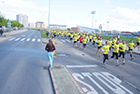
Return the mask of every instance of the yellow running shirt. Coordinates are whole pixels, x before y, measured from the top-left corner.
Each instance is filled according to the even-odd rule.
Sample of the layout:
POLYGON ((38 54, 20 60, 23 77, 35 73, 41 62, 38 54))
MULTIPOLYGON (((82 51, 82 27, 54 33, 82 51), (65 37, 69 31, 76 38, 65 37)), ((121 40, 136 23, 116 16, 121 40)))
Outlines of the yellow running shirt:
POLYGON ((115 39, 113 39, 113 44, 116 44, 117 40, 115 39))
POLYGON ((108 44, 110 48, 112 44, 112 41, 108 40, 108 44))
POLYGON ((87 43, 87 39, 84 38, 83 40, 83 44, 86 44, 87 43))
POLYGON ((93 37, 93 41, 95 41, 97 37, 93 37))
POLYGON ((133 46, 136 44, 132 43, 129 43, 128 45, 130 49, 133 49, 133 46))
POLYGON ((120 52, 125 52, 126 46, 127 45, 123 44, 119 47, 121 47, 120 52))
POLYGON ((139 44, 140 42, 140 38, 138 38, 136 39, 139 44))
POLYGON ((92 35, 90 35, 89 38, 92 39, 92 35))
POLYGON ((102 49, 104 50, 103 54, 108 54, 109 49, 109 45, 104 45, 102 49))
POLYGON ((121 47, 122 43, 119 43, 119 47, 121 47))
POLYGON ((74 37, 74 41, 77 41, 77 37, 74 37))
POLYGON ((118 53, 119 51, 119 45, 115 44, 114 44, 113 48, 113 52, 118 53))
POLYGON ((98 47, 102 46, 102 42, 103 41, 99 40, 96 42, 98 43, 98 47))

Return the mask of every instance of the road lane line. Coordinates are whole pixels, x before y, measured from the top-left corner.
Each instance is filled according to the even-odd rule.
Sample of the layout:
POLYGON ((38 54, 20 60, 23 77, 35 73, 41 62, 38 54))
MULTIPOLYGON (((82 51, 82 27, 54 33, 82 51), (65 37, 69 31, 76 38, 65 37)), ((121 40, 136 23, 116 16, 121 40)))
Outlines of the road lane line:
POLYGON ((40 42, 42 40, 39 39, 36 41, 40 42))
POLYGON ((15 39, 16 38, 13 38, 9 39, 9 41, 11 41, 15 39))
POLYGON ((33 43, 36 39, 34 38, 32 39, 33 43))
POLYGON ((30 38, 29 38, 25 41, 30 41, 30 38))
POLYGON ((15 41, 17 41, 21 39, 22 38, 19 38, 15 39, 15 41))
POLYGON ((98 65, 66 65, 67 68, 85 68, 94 67, 98 67, 98 65))
POLYGON ((23 41, 27 38, 23 38, 19 41, 23 41))

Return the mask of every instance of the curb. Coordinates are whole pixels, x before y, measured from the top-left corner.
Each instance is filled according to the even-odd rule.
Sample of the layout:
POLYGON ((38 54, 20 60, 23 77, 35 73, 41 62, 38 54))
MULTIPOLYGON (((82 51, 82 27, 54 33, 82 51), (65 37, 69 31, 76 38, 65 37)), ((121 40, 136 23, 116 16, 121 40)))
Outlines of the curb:
MULTIPOLYGON (((11 38, 13 38, 13 36, 9 36, 11 37, 5 37, 5 39, 1 40, 0 41, 1 42, 5 41, 11 38)), ((4 38, 3 36, 2 38, 4 38)))
POLYGON ((54 89, 55 94, 59 94, 59 92, 58 87, 54 78, 54 76, 52 72, 52 71, 50 66, 49 70, 51 77, 54 89))
MULTIPOLYGON (((59 91, 58 87, 56 83, 56 79, 55 81, 53 73, 52 70, 52 68, 50 67, 49 69, 52 81, 55 93, 56 94, 60 94, 59 91)), ((77 88, 80 93, 80 94, 84 94, 84 93, 76 82, 67 69, 64 65, 59 64, 59 65, 56 66, 62 66, 66 71, 70 77, 77 88)))

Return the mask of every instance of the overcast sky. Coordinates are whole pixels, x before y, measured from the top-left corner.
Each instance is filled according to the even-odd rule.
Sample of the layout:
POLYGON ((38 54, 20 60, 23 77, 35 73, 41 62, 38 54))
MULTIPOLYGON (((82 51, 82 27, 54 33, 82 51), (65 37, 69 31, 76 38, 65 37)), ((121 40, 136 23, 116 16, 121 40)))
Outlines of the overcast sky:
MULTIPOLYGON (((67 27, 74 27, 78 25, 89 27, 91 27, 92 25, 92 16, 91 11, 96 11, 96 13, 94 15, 94 20, 93 25, 94 28, 98 28, 101 23, 103 27, 103 30, 107 30, 107 21, 109 21, 108 28, 110 30, 130 31, 140 31, 140 0, 50 0, 51 1, 50 16, 50 24, 54 24, 67 25, 67 27)), ((43 18, 46 25, 47 24, 48 26, 48 12, 49 0, 4 0, 0 0, 0 10, 3 15, 5 15, 6 18, 12 20, 16 20, 16 15, 20 13, 23 14, 27 14, 29 19, 29 22, 43 21, 43 18)))

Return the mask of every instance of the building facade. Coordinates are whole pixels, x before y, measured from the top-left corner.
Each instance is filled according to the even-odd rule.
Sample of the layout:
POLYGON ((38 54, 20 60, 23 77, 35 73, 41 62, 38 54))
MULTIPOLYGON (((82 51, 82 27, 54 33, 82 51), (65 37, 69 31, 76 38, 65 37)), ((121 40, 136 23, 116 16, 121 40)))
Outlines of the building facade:
POLYGON ((37 23, 36 21, 36 28, 44 28, 45 24, 44 26, 44 22, 42 22, 38 21, 37 23))
POLYGON ((96 33, 99 31, 97 29, 93 29, 88 27, 82 26, 76 26, 78 27, 80 32, 84 32, 93 33, 91 32, 96 33))
POLYGON ((28 27, 31 28, 36 28, 36 24, 34 23, 28 23, 28 27))
POLYGON ((79 28, 77 27, 71 27, 71 31, 78 32, 79 32, 79 28))
POLYGON ((16 19, 19 23, 25 25, 23 26, 27 28, 28 26, 28 17, 25 13, 25 15, 21 14, 18 14, 16 17, 16 19))
POLYGON ((51 24, 49 25, 50 29, 56 29, 63 30, 67 30, 67 25, 61 25, 55 24, 51 24))

